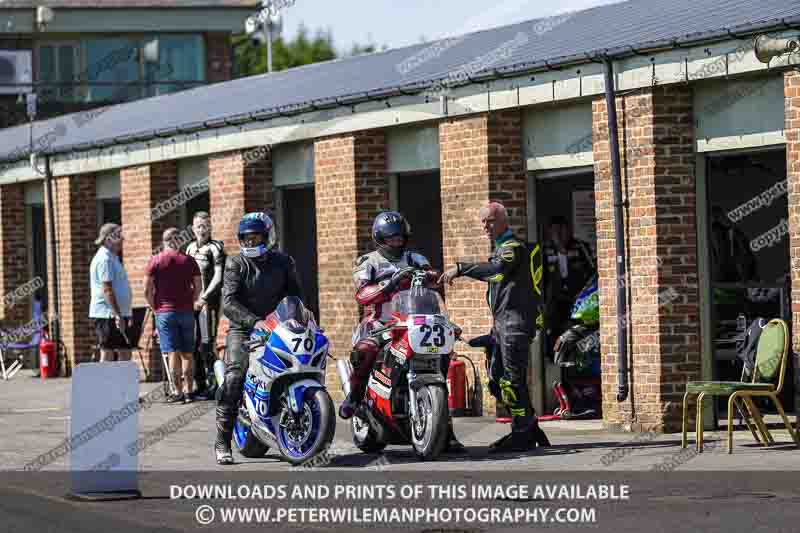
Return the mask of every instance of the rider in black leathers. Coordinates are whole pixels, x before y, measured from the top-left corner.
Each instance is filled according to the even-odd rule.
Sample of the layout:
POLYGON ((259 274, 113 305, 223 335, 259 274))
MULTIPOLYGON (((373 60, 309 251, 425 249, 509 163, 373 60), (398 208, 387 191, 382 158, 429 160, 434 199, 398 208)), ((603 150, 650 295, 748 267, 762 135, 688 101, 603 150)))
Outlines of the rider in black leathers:
POLYGON ((297 296, 302 299, 302 292, 296 271, 294 260, 289 256, 274 249, 276 240, 274 226, 269 217, 263 213, 250 213, 240 221, 238 234, 242 254, 228 257, 225 268, 222 295, 223 313, 230 323, 230 328, 226 338, 225 359, 225 377, 216 413, 217 429, 215 448, 216 459, 219 464, 233 464, 231 447, 232 433, 242 398, 244 380, 249 364, 249 354, 242 347, 242 343, 247 340, 254 329, 267 329, 262 320, 274 310, 285 296, 297 296))

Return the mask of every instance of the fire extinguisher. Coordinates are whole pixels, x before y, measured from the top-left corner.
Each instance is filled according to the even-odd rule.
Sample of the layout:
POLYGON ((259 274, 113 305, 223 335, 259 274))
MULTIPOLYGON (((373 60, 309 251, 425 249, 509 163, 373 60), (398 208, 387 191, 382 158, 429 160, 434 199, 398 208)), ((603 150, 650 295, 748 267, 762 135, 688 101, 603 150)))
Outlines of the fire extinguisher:
POLYGON ((447 378, 447 384, 449 393, 448 398, 448 403, 449 411, 451 416, 465 416, 467 411, 466 406, 466 366, 464 362, 454 358, 450 360, 447 378))
POLYGON ((56 356, 56 344, 54 341, 50 340, 48 336, 43 334, 40 341, 39 348, 40 371, 41 379, 43 380, 54 377, 57 377, 56 356))

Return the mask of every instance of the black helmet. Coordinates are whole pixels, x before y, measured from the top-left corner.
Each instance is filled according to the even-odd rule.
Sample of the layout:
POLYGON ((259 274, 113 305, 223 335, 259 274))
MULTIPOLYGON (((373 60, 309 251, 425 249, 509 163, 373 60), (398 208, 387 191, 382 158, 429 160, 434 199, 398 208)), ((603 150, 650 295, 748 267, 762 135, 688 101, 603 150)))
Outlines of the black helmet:
POLYGON ((397 260, 401 257, 411 235, 411 229, 409 224, 405 218, 398 212, 391 211, 379 214, 374 221, 372 228, 372 237, 380 253, 388 259, 397 260), (387 238, 400 235, 404 238, 403 245, 399 248, 393 248, 386 243, 387 238))

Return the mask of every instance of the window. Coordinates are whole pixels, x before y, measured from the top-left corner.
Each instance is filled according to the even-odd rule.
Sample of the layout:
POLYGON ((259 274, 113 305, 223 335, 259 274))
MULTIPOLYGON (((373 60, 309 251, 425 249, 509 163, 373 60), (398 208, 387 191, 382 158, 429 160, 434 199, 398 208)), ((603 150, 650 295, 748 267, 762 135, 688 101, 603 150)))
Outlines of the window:
POLYGON ((92 102, 99 101, 126 101, 140 98, 141 87, 136 85, 128 85, 139 81, 138 49, 138 41, 131 39, 104 39, 89 39, 82 41, 85 51, 86 67, 83 71, 88 84, 87 91, 87 100, 92 102))
POLYGON ((150 92, 147 96, 152 96, 179 91, 198 85, 198 81, 205 80, 205 56, 203 39, 198 35, 189 35, 185 36, 159 36, 159 65, 148 65, 147 78, 150 92), (190 84, 183 83, 165 84, 165 82, 195 82, 190 84))
POLYGON ((43 100, 74 101, 78 97, 75 84, 80 83, 78 74, 79 58, 79 44, 74 42, 53 42, 40 45, 37 51, 38 65, 38 81, 44 84, 39 93, 43 100))
POLYGON ((121 225, 121 202, 119 198, 106 198, 97 200, 97 222, 98 230, 104 223, 115 223, 121 225))
POLYGON ((149 35, 144 36, 87 38, 77 42, 44 42, 38 45, 38 81, 44 84, 41 94, 44 100, 68 102, 122 102, 179 91, 205 83, 205 46, 201 35, 149 35), (146 44, 157 42, 158 63, 149 63, 143 52, 146 44))

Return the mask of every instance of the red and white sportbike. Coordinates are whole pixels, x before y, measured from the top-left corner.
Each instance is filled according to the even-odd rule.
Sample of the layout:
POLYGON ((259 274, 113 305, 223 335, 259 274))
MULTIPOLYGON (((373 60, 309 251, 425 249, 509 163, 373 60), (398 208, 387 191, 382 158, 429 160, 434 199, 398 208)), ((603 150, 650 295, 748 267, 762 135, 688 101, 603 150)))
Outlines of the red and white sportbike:
MULTIPOLYGON (((448 319, 444 302, 439 294, 425 286, 426 272, 409 266, 397 272, 394 277, 412 276, 411 288, 394 295, 391 302, 391 319, 385 327, 374 330, 371 334, 379 344, 385 345, 372 370, 368 383, 364 401, 360 404, 351 420, 354 440, 357 447, 368 454, 380 451, 388 444, 410 444, 421 459, 436 459, 446 447, 448 436, 448 395, 446 374, 455 341, 460 338, 461 329, 448 319)), ((338 360, 337 368, 345 394, 349 394, 349 379, 352 368, 349 361, 338 360)))

